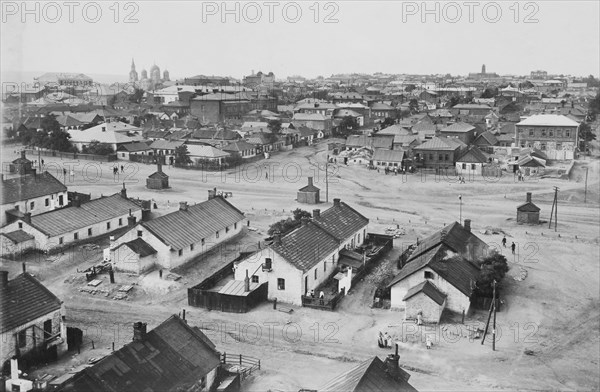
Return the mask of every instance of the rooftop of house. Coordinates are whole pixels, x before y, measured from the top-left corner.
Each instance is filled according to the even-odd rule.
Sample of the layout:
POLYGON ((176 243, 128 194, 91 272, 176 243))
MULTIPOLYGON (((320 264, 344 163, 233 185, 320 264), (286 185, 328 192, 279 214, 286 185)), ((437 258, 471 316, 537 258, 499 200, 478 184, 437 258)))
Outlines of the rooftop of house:
POLYGON ((399 163, 403 161, 405 154, 403 150, 394 150, 380 149, 378 148, 374 150, 372 161, 395 162, 399 163))
POLYGON ((3 179, 2 184, 2 205, 13 203, 24 200, 28 200, 67 191, 67 187, 51 174, 47 171, 40 174, 32 174, 24 175, 7 179, 3 179))
POLYGON ((579 124, 573 120, 563 115, 545 114, 536 114, 538 115, 533 115, 523 120, 516 124, 518 126, 552 126, 573 127, 577 127, 579 124))
POLYGON ((426 295, 434 301, 439 305, 442 305, 445 300, 447 296, 438 289, 434 284, 427 280, 425 280, 417 285, 410 288, 407 292, 403 299, 404 302, 417 294, 421 292, 426 295))
POLYGON ((414 147, 415 150, 427 150, 425 151, 434 150, 446 151, 453 150, 467 146, 459 140, 455 138, 444 138, 434 137, 429 140, 418 146, 414 147))
POLYGON ((441 129, 440 132, 463 133, 471 131, 476 130, 476 126, 463 122, 458 122, 441 129))
POLYGON ((489 161, 487 157, 477 146, 473 146, 463 153, 456 161, 462 163, 485 163, 489 161))
MULTIPOLYGON (((29 273, 25 272, 8 281, 6 287, 0 287, 0 306, 0 329, 2 333, 8 331, 60 309, 62 305, 61 301, 41 283, 29 273)), ((5 271, 0 271, 0 274, 9 274, 5 271)))

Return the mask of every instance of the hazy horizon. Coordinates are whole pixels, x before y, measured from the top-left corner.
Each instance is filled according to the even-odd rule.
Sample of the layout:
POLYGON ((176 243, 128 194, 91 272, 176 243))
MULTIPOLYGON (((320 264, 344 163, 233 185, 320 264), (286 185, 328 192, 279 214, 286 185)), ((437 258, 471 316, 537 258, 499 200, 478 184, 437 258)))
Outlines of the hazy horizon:
MULTIPOLYGON (((229 76, 239 79, 253 71, 273 72, 278 80, 296 74, 310 78, 348 73, 439 74, 466 75, 471 72, 480 72, 481 64, 486 64, 487 72, 503 75, 528 75, 531 71, 542 69, 551 74, 563 74, 581 77, 600 74, 599 2, 593 1, 519 3, 518 11, 512 3, 481 2, 472 10, 459 3, 427 3, 427 9, 421 7, 422 2, 358 1, 319 3, 318 12, 312 3, 274 2, 276 8, 270 9, 262 3, 226 2, 227 10, 221 8, 221 2, 142 2, 121 3, 117 13, 110 3, 83 2, 72 14, 73 22, 69 22, 68 9, 29 5, 34 14, 25 14, 18 3, 8 10, 3 2, 1 59, 2 75, 40 75, 45 72, 71 72, 105 76, 127 82, 132 57, 139 73, 156 63, 163 70, 168 68, 172 81, 199 74, 229 76), (80 11, 92 3, 101 7, 95 23, 91 23, 93 11, 80 11)), ((34 80, 13 80, 17 82, 30 82, 34 80)))

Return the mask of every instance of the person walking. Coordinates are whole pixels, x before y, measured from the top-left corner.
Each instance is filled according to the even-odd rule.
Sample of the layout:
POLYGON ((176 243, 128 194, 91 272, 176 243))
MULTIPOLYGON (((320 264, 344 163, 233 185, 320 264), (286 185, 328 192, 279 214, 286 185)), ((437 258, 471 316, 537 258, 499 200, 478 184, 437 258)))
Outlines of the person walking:
POLYGON ((506 244, 507 240, 505 236, 504 236, 502 240, 502 244, 504 248, 506 248, 506 244))
POLYGON ((426 347, 428 350, 431 349, 432 345, 432 342, 429 337, 427 337, 426 342, 426 347))
POLYGON ((124 171, 124 166, 122 165, 120 166, 121 172, 122 174, 124 171))
POLYGON ((515 252, 516 246, 514 242, 512 242, 511 247, 512 253, 514 256, 515 252))

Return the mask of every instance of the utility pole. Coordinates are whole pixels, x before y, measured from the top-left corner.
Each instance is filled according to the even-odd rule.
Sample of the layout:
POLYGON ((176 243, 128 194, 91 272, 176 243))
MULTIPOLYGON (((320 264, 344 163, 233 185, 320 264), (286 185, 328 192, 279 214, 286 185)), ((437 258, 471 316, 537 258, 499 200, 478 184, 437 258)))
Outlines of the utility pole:
POLYGON ((553 218, 554 215, 555 231, 557 231, 557 197, 559 188, 555 186, 554 189, 555 193, 549 221, 549 228, 553 227, 552 226, 552 222, 553 218))
POLYGON ((463 225, 462 224, 462 195, 459 195, 459 224, 463 225))
POLYGON ((584 195, 584 203, 587 203, 587 192, 588 174, 589 168, 586 168, 585 186, 584 195))
POLYGON ((327 153, 326 158, 325 172, 326 180, 326 202, 328 203, 329 200, 328 195, 328 168, 329 156, 327 153))
POLYGON ((493 313, 494 311, 493 318, 492 339, 492 350, 495 351, 496 335, 496 280, 494 280, 493 283, 493 313))

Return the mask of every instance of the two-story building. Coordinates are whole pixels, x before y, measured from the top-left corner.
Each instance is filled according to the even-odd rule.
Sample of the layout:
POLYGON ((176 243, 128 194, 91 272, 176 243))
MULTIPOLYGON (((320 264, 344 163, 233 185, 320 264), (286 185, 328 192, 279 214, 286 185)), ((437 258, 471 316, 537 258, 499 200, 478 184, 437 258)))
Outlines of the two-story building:
POLYGON ((477 127, 477 126, 462 122, 458 122, 445 127, 440 130, 440 136, 452 138, 457 138, 467 145, 471 144, 474 141, 478 134, 482 133, 482 130, 477 127))
POLYGON ((531 116, 523 120, 516 124, 516 146, 534 148, 543 151, 550 160, 567 160, 576 158, 576 153, 578 146, 578 137, 579 123, 576 122, 563 115, 540 114, 531 116))
POLYGON ((351 207, 336 198, 332 207, 322 212, 314 209, 312 219, 304 219, 301 226, 284 235, 276 234, 272 245, 261 250, 236 264, 235 269, 235 280, 244 280, 247 274, 253 283, 261 284, 268 281, 268 299, 302 306, 302 296, 306 295, 328 279, 332 274, 337 272, 340 251, 344 249, 352 249, 363 244, 369 220, 351 207))

